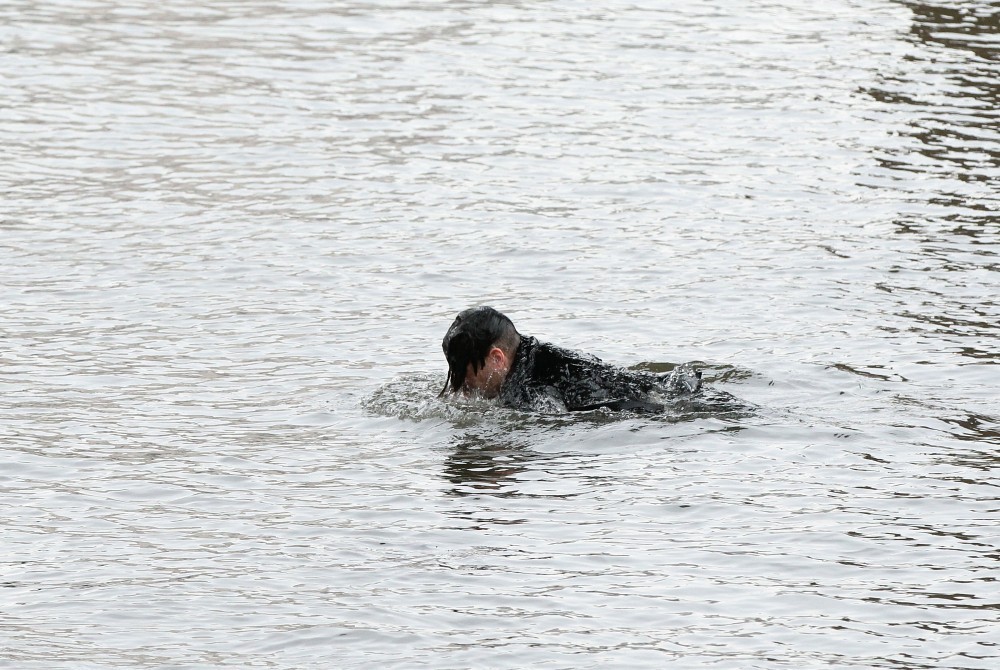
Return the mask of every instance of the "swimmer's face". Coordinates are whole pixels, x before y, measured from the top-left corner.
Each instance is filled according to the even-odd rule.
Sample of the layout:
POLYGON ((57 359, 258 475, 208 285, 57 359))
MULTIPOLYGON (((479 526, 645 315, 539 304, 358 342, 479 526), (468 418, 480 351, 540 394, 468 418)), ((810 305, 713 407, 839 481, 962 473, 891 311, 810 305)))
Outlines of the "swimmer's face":
POLYGON ((506 355, 498 348, 494 347, 487 356, 483 366, 476 372, 470 362, 467 367, 465 379, 461 391, 466 396, 476 394, 486 398, 494 398, 499 395, 500 389, 506 376, 509 366, 506 355))

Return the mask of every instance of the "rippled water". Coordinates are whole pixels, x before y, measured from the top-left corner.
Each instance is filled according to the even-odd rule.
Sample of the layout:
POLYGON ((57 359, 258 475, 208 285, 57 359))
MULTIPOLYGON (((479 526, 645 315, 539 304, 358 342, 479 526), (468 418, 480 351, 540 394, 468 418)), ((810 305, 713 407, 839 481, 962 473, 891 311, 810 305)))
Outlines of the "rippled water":
POLYGON ((0 455, 0 486, 7 511, 0 524, 0 666, 13 668, 648 667, 996 668, 1000 661, 1000 498, 996 473, 1000 455, 1000 130, 1000 10, 995 3, 867 0, 684 3, 195 1, 9 0, 0 6, 0 455), (439 339, 458 310, 486 302, 506 311, 523 332, 627 366, 703 361, 713 385, 759 407, 750 415, 532 415, 435 398, 445 374, 439 339))

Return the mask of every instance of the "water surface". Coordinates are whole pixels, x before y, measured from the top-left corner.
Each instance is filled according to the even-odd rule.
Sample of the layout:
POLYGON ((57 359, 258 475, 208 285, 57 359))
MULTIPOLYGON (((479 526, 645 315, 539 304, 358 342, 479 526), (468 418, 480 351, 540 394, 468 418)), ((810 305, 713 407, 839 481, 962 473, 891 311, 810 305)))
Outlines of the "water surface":
POLYGON ((995 668, 1000 659, 998 463, 1000 408, 998 375, 1000 14, 995 3, 873 0, 659 3, 310 2, 13 1, 0 7, 0 273, 0 486, 9 512, 0 523, 0 666, 15 668, 643 667, 716 668, 995 668), (445 376, 439 341, 457 311, 484 302, 506 311, 523 332, 627 366, 703 361, 715 387, 753 403, 758 411, 661 417, 534 415, 435 398, 445 376))

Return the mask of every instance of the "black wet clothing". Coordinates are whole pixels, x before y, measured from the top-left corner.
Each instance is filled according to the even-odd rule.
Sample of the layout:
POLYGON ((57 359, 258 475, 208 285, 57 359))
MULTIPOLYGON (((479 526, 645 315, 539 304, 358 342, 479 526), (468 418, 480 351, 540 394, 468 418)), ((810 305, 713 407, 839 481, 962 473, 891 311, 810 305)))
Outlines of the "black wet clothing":
POLYGON ((539 342, 536 338, 522 336, 514 361, 500 390, 499 402, 509 407, 526 410, 581 411, 602 408, 643 412, 660 412, 666 407, 656 399, 693 393, 700 388, 700 374, 685 368, 663 375, 623 369, 603 362, 595 357, 539 342))

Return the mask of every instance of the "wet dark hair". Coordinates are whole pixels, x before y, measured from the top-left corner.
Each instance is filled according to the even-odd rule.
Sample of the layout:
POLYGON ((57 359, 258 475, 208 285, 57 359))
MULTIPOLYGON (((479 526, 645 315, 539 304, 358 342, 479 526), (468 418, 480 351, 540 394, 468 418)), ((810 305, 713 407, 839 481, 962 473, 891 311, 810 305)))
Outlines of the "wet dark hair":
POLYGON ((476 374, 485 364, 487 354, 494 345, 513 353, 520 342, 520 336, 510 319, 492 307, 481 306, 465 310, 458 314, 442 341, 442 348, 449 366, 448 378, 439 396, 448 391, 456 392, 461 389, 465 381, 468 365, 471 364, 476 374))

